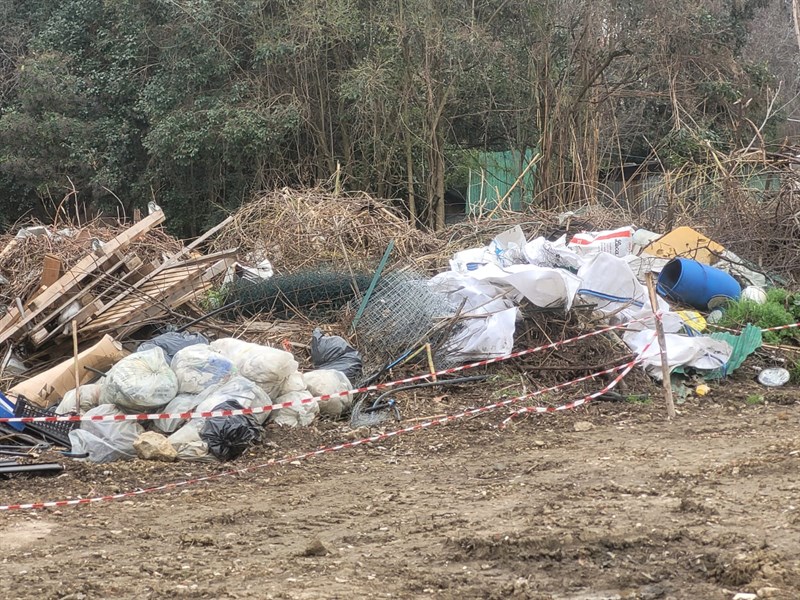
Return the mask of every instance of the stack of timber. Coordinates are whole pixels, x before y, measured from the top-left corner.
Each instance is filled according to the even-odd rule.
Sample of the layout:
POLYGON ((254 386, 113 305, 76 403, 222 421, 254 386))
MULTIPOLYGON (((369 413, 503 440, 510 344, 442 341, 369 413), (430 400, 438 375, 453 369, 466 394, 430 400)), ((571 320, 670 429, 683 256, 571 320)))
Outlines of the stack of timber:
POLYGON ((41 349, 60 344, 71 336, 74 323, 82 343, 109 335, 121 340, 146 325, 161 322, 174 315, 174 311, 210 289, 215 278, 224 273, 233 262, 236 248, 205 255, 197 253, 195 249, 231 222, 227 219, 187 246, 158 260, 138 255, 131 246, 165 221, 164 213, 159 208, 103 244, 93 244, 91 249, 63 273, 58 255, 44 256, 40 288, 26 300, 15 298, 0 318, 0 343, 24 344, 30 349, 41 349))

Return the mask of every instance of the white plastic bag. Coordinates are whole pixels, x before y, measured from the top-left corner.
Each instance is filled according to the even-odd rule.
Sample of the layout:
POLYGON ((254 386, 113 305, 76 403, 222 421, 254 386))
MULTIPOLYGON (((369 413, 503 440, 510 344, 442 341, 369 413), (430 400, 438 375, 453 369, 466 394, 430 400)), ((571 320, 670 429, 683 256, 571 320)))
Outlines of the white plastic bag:
MULTIPOLYGON (((314 396, 332 395, 352 389, 351 383, 343 373, 337 370, 321 369, 304 373, 302 379, 308 392, 314 396)), ((344 396, 337 396, 328 400, 319 401, 319 411, 321 415, 331 418, 339 418, 344 413, 349 410, 352 404, 352 395, 348 394, 344 396)))
MULTIPOLYGON (((319 412, 319 406, 316 400, 308 403, 298 404, 291 407, 281 408, 273 412, 272 421, 279 425, 293 427, 310 425, 319 412)), ((291 392, 279 397, 274 403, 281 404, 285 402, 296 402, 314 397, 307 391, 302 391, 298 392, 291 392)))
POLYGON ((487 250, 494 258, 494 262, 501 267, 505 267, 526 262, 524 251, 527 242, 524 233, 518 224, 510 229, 503 232, 497 235, 488 246, 487 250))
POLYGON ((158 347, 128 355, 114 365, 108 373, 101 392, 100 404, 112 404, 128 412, 150 412, 159 411, 177 395, 178 385, 176 376, 167 363, 163 351, 158 347))
MULTIPOLYGON (((77 454, 89 453, 88 460, 98 463, 103 463, 136 458, 136 454, 133 445, 140 434, 144 432, 144 428, 136 421, 82 421, 80 429, 73 430, 68 434, 72 448, 72 453, 77 454)), ((86 412, 87 417, 99 415, 106 416, 125 414, 115 406, 108 404, 103 404, 86 412)))
POLYGON ((279 394, 283 383, 288 377, 297 371, 298 365, 291 353, 265 346, 246 342, 232 338, 224 338, 215 341, 210 345, 211 349, 221 354, 232 361, 237 370, 239 375, 257 383, 271 398, 279 394))
POLYGON ((208 445, 201 439, 200 435, 204 422, 202 419, 196 419, 188 422, 174 433, 168 437, 168 441, 176 450, 178 460, 216 462, 217 459, 209 453, 208 445))
POLYGON ((171 367, 177 378, 180 394, 197 394, 211 386, 227 381, 236 372, 232 361, 205 345, 198 344, 178 350, 171 363, 171 367))
POLYGON ((60 414, 74 413, 83 414, 99 405, 102 389, 102 385, 98 384, 85 384, 80 387, 80 402, 77 401, 75 388, 66 392, 61 402, 56 409, 56 414, 60 414))
POLYGON ((278 393, 279 396, 292 392, 304 391, 308 388, 304 382, 303 376, 299 371, 292 374, 284 380, 278 393))
MULTIPOLYGON (((271 404, 270 397, 254 382, 240 376, 235 376, 227 382, 211 387, 199 396, 200 401, 196 407, 195 412, 211 411, 217 406, 227 401, 236 401, 244 408, 260 408, 271 404)), ((269 411, 253 415, 261 425, 269 418, 269 411)))
MULTIPOLYGON (((165 406, 161 412, 166 413, 179 413, 194 412, 197 406, 203 398, 196 394, 179 394, 165 406)), ((170 419, 153 420, 153 427, 167 434, 173 433, 181 427, 186 421, 185 419, 174 418, 170 419)))

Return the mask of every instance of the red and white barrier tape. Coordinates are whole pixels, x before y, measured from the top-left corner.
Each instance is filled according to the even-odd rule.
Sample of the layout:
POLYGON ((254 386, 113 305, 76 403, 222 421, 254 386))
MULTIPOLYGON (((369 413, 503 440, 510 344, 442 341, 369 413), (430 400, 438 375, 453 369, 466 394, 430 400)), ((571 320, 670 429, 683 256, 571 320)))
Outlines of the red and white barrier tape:
MULTIPOLYGON (((762 333, 771 332, 794 328, 800 328, 800 323, 794 323, 792 324, 785 325, 768 328, 760 328, 762 333)), ((741 333, 742 329, 735 329, 723 327, 712 323, 707 324, 711 327, 733 333, 741 333)))
POLYGON ((322 402, 352 394, 382 390, 423 380, 434 376, 438 377, 492 364, 559 347, 611 331, 626 328, 632 323, 643 321, 648 318, 643 318, 616 325, 610 326, 571 338, 516 352, 500 357, 480 361, 469 364, 442 370, 435 373, 426 373, 390 382, 372 385, 332 394, 328 394, 299 400, 250 408, 178 413, 153 413, 87 416, 83 415, 68 415, 33 417, 0 417, 0 423, 74 422, 87 421, 99 422, 104 421, 130 421, 205 418, 224 417, 253 414, 259 414, 283 408, 288 408, 315 402, 322 402))
MULTIPOLYGON (((263 469, 359 446, 364 444, 377 442, 408 433, 416 432, 440 425, 445 425, 461 419, 482 414, 534 397, 558 390, 614 372, 621 371, 627 373, 642 360, 637 357, 629 363, 587 375, 568 382, 488 405, 463 411, 459 413, 430 420, 407 427, 336 445, 247 467, 222 472, 182 481, 115 494, 66 500, 0 505, 0 512, 5 511, 53 508, 91 504, 128 498, 150 493, 177 489, 200 483, 263 469)), ((543 407, 540 412, 556 412, 576 408, 586 402, 578 400, 562 406, 552 407, 543 407)), ((601 391, 591 395, 594 398, 614 387, 622 377, 618 377, 601 391)))
MULTIPOLYGON (((504 428, 516 417, 521 415, 533 413, 538 414, 569 410, 588 404, 593 400, 613 389, 638 363, 642 362, 642 358, 650 347, 657 340, 657 334, 654 334, 636 358, 622 367, 623 370, 604 388, 600 390, 575 401, 556 407, 543 406, 525 407, 516 411, 500 423, 500 428, 504 428)), ((656 318, 661 319, 660 314, 656 318)))

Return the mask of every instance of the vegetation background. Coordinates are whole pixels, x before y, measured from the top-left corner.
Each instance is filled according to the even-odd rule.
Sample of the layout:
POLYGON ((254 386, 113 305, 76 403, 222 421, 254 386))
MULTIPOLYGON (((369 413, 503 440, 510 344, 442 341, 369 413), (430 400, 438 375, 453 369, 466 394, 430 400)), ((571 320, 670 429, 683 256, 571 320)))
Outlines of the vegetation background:
POLYGON ((396 199, 419 224, 436 229, 445 224, 444 192, 464 185, 476 151, 507 150, 540 154, 531 201, 540 206, 566 206, 595 199, 598 181, 613 166, 656 160, 665 169, 709 161, 712 154, 746 147, 779 148, 799 138, 800 32, 793 20, 793 0, 219 0, 0 0, 0 229, 22 217, 51 218, 58 209, 126 214, 154 199, 165 208, 175 234, 196 235, 260 190, 285 185, 312 185, 338 174, 342 187, 396 199))

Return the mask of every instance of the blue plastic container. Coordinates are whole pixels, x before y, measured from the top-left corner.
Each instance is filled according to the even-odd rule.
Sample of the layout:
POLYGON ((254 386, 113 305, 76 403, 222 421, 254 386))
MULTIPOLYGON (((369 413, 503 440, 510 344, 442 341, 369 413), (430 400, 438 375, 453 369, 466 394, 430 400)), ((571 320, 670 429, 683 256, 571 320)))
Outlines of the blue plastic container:
MULTIPOLYGON (((15 417, 15 405, 0 391, 0 417, 15 417)), ((7 425, 21 432, 25 427, 24 423, 16 422, 7 423, 7 425)))
POLYGON ((684 258, 676 258, 665 265, 658 278, 658 289, 659 293, 669 299, 689 305, 700 310, 709 310, 721 304, 728 299, 738 299, 741 294, 741 286, 731 275, 715 268, 696 261, 684 258))

